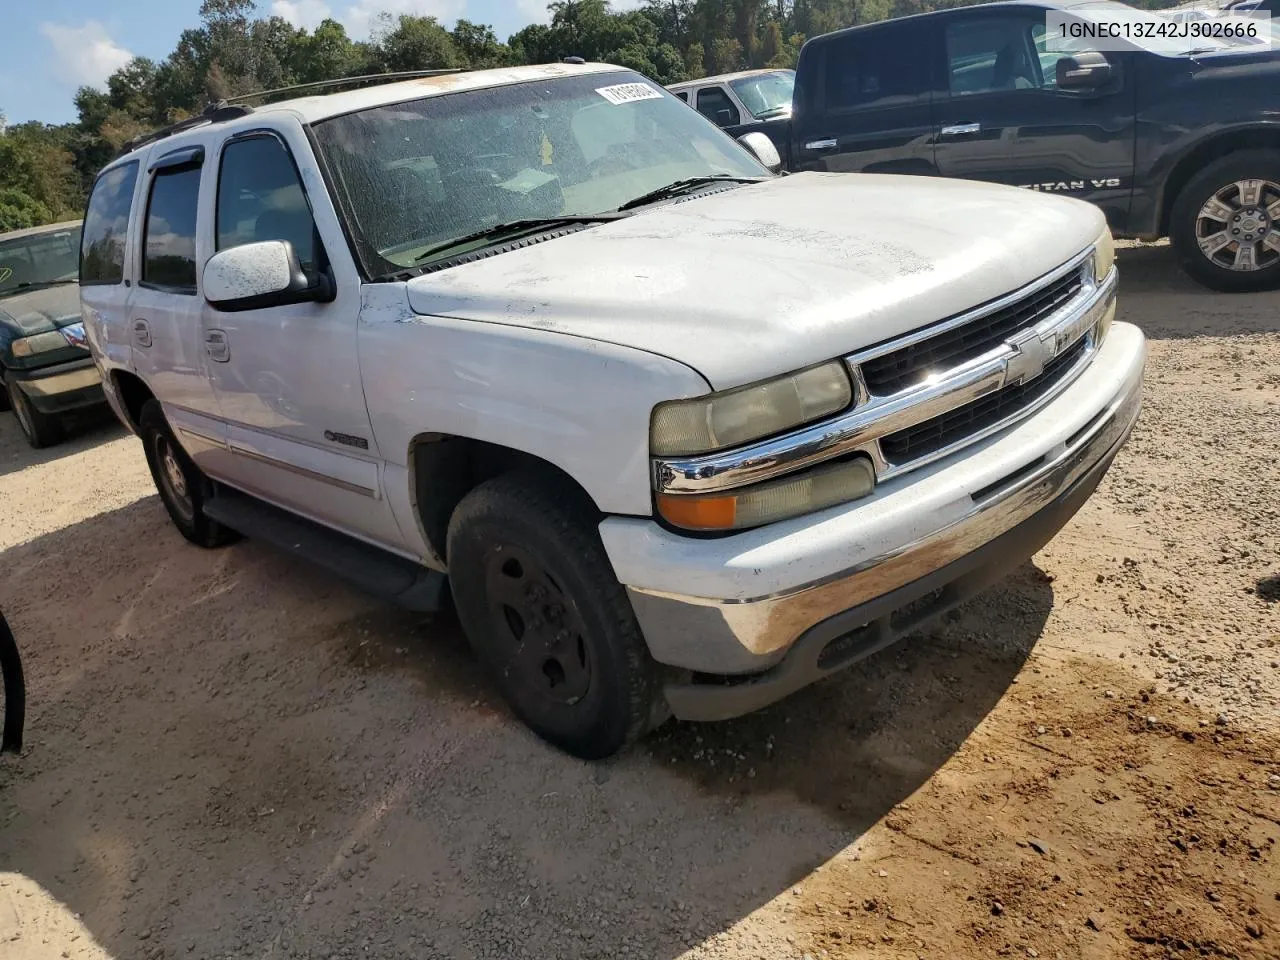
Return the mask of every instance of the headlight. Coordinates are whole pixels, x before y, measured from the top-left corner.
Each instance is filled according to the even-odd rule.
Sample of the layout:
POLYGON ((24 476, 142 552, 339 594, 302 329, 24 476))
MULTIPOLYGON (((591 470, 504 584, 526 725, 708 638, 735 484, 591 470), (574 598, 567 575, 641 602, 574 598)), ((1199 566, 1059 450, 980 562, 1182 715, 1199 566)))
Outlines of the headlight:
POLYGON ((654 410, 651 422, 651 450, 657 456, 680 456, 707 453, 751 442, 836 413, 848 406, 852 399, 852 387, 843 363, 835 361, 791 375, 745 388, 693 399, 661 403, 654 410))
POLYGON ((1109 228, 1104 228, 1095 244, 1094 257, 1094 266, 1095 276, 1098 280, 1102 280, 1110 273, 1115 261, 1115 250, 1113 238, 1109 228))
POLYGON ((12 353, 16 357, 25 357, 66 347, 68 342, 59 331, 53 331, 15 340, 11 346, 12 353))
POLYGON ((838 463, 821 465, 812 469, 773 481, 756 484, 712 495, 690 495, 660 494, 657 499, 659 512, 672 525, 695 531, 724 531, 750 528, 813 512, 869 495, 875 488, 875 473, 870 459, 863 455, 838 463))

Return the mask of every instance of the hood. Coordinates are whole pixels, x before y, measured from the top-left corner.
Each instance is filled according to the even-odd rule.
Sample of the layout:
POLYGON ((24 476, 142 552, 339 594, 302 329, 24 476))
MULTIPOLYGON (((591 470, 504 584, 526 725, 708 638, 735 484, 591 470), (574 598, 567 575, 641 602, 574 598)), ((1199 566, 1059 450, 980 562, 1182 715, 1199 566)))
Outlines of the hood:
POLYGON ((1056 267, 1094 242, 1105 224, 1100 210, 1079 201, 968 181, 890 175, 813 173, 784 177, 646 211, 636 216, 410 280, 407 293, 414 312, 553 331, 624 345, 679 360, 700 372, 716 390, 729 388, 834 358, 955 314, 1009 292, 1056 267))
POLYGON ((81 321, 81 315, 78 283, 70 283, 15 292, 0 298, 0 323, 11 328, 16 336, 25 337, 61 328, 81 321))

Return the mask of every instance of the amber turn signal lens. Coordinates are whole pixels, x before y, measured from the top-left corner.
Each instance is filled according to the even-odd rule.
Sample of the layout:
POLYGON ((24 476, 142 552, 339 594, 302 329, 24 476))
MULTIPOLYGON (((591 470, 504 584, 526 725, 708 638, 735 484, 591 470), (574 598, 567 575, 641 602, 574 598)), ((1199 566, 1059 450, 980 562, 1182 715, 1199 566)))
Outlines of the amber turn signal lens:
POLYGON ((735 496, 701 497, 663 494, 658 496, 659 511, 663 518, 673 525, 692 530, 722 530, 733 529, 735 525, 737 500, 735 496))

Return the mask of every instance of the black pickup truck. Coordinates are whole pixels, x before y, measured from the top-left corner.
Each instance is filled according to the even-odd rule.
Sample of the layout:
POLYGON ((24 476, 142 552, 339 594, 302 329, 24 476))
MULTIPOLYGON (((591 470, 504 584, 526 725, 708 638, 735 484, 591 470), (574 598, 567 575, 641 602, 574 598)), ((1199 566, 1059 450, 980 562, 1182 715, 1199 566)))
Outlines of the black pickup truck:
POLYGON ((991 181, 1077 197, 1100 205, 1117 235, 1151 239, 1169 236, 1184 270, 1204 284, 1218 290, 1245 291, 1280 287, 1280 53, 1259 37, 1234 39, 1139 36, 1159 33, 1167 19, 1116 3, 1016 2, 957 8, 856 27, 809 40, 798 62, 790 133, 783 159, 789 170, 915 173, 991 181), (1077 39, 1070 53, 1048 50, 1046 14, 1057 9, 1085 21, 1147 24, 1146 28, 1129 28, 1124 50, 1093 50, 1077 39))

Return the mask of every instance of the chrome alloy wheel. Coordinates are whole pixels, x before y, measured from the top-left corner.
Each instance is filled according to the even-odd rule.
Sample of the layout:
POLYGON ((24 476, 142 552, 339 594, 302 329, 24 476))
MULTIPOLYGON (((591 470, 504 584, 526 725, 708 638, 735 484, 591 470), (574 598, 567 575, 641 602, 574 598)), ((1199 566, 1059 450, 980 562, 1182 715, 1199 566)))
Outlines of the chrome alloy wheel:
POLYGON ((1196 219, 1196 240, 1203 255, 1216 266, 1240 272, 1251 272, 1266 269, 1280 262, 1280 185, 1268 180, 1250 179, 1233 182, 1221 188, 1202 205, 1196 219))

